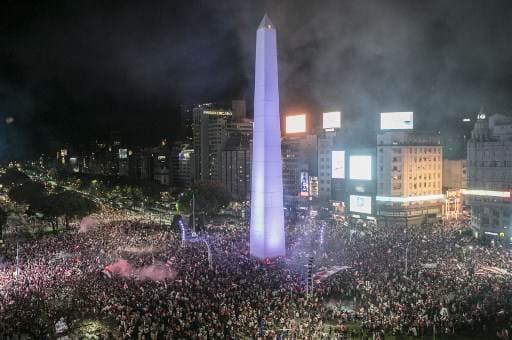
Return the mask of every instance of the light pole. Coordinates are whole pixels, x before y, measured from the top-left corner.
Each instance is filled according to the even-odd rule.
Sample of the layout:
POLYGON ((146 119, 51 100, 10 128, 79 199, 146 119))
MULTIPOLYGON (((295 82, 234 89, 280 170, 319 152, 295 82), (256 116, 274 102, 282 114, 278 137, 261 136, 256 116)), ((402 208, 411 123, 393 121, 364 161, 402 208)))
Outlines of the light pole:
POLYGON ((17 241, 16 258, 16 281, 18 284, 19 270, 19 241, 17 241))
POLYGON ((211 271, 213 268, 212 257, 211 250, 210 246, 206 239, 203 239, 203 241, 205 244, 207 248, 207 256, 208 260, 209 268, 211 271))
POLYGON ((408 268, 408 245, 405 250, 405 275, 407 278, 408 268))
POLYGON ((194 234, 196 230, 195 227, 195 194, 193 191, 192 204, 192 230, 194 234))
POLYGON ((181 242, 182 240, 181 244, 182 248, 185 244, 185 228, 182 220, 180 219, 178 222, 180 226, 181 232, 181 242))

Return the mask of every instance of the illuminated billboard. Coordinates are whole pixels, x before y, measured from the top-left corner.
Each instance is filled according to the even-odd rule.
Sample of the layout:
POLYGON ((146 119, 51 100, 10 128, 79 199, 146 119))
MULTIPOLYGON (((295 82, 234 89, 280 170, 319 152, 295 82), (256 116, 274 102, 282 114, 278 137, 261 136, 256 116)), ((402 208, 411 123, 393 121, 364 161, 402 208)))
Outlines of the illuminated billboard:
POLYGON ((332 158, 331 156, 332 164, 332 178, 343 179, 345 178, 345 151, 332 151, 332 158))
POLYGON ((128 150, 126 149, 120 149, 118 150, 119 158, 120 159, 124 159, 128 158, 128 150))
POLYGON ((302 171, 301 174, 300 188, 301 188, 300 192, 300 196, 307 197, 309 194, 309 177, 308 172, 304 171, 302 171))
POLYGON ((413 129, 413 112, 387 112, 385 113, 381 113, 381 130, 404 129, 413 129))
POLYGON ((340 128, 341 126, 341 112, 337 111, 335 112, 327 112, 323 113, 323 129, 331 129, 340 128))
POLYGON ((510 191, 495 191, 487 190, 467 189, 463 189, 461 190, 462 194, 467 195, 481 196, 494 197, 509 198, 512 196, 511 195, 510 191))
POLYGON ((351 180, 372 180, 372 156, 368 155, 351 155, 349 161, 349 175, 351 180))
POLYGON ((350 202, 349 208, 351 212, 354 212, 366 214, 371 214, 372 212, 372 201, 371 197, 367 196, 350 195, 350 202))
POLYGON ((286 133, 289 134, 298 133, 302 133, 306 132, 306 115, 304 114, 300 114, 302 115, 298 115, 286 116, 286 133))

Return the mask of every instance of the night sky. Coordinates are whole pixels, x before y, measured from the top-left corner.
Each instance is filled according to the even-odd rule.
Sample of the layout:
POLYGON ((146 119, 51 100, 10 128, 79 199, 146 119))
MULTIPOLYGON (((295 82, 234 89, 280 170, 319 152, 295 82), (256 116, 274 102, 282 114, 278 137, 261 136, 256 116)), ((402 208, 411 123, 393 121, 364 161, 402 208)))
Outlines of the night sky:
POLYGON ((253 86, 255 31, 263 14, 268 13, 278 30, 278 46, 281 107, 282 114, 307 111, 317 114, 323 110, 342 109, 345 121, 363 133, 373 134, 380 111, 415 111, 416 128, 450 131, 456 128, 451 122, 483 108, 488 113, 512 113, 512 1, 439 0, 367 1, 340 0, 330 1, 252 1, 246 0, 220 1, 77 1, 39 1, 3 0, 0 15, 0 159, 30 156, 37 152, 49 150, 64 142, 76 144, 85 143, 114 130, 120 131, 127 143, 145 145, 155 143, 161 137, 174 138, 177 134, 179 105, 211 101, 227 102, 236 98, 246 98, 251 106, 253 86), (4 117, 15 117, 14 123, 6 124, 4 117))

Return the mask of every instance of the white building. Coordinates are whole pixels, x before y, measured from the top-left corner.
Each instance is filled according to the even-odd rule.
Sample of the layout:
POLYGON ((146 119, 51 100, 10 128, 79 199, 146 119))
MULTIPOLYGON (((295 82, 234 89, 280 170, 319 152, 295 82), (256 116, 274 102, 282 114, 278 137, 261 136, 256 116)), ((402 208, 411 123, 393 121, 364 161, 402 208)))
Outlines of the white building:
POLYGON ((377 136, 377 214, 382 221, 397 221, 409 224, 419 224, 425 222, 432 222, 442 217, 442 209, 444 198, 442 191, 442 177, 443 171, 442 164, 443 156, 440 136, 436 135, 422 134, 411 131, 396 130, 384 132, 377 136))

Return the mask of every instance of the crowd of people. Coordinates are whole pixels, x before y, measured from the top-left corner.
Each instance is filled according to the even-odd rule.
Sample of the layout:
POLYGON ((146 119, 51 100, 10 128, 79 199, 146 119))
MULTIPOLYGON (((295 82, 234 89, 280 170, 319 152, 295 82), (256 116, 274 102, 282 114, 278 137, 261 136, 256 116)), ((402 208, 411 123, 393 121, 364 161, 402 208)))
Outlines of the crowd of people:
POLYGON ((207 249, 202 243, 182 242, 179 230, 128 214, 110 211, 94 217, 99 222, 82 232, 71 231, 21 243, 19 250, 19 271, 16 270, 16 245, 10 243, 3 251, 6 259, 0 269, 0 333, 4 339, 21 333, 37 339, 56 337, 56 323, 62 320, 71 326, 76 319, 101 319, 107 326, 103 338, 142 339, 256 339, 260 338, 319 339, 348 338, 358 332, 357 338, 378 338, 390 333, 411 335, 468 333, 507 338, 512 316, 512 260, 506 247, 482 245, 464 233, 464 223, 443 223, 426 227, 331 222, 324 224, 320 241, 317 223, 310 223, 308 227, 287 226, 288 257, 262 261, 250 257, 247 226, 209 226, 206 231, 212 252, 212 268, 208 263, 207 249), (292 264, 297 246, 307 228, 310 235, 309 253, 314 254, 314 271, 340 264, 349 268, 317 282, 313 293, 306 294, 306 268, 292 264), (105 276, 105 267, 120 259, 126 260, 135 268, 159 263, 174 272, 172 278, 157 280, 126 276, 105 276))

